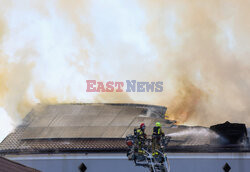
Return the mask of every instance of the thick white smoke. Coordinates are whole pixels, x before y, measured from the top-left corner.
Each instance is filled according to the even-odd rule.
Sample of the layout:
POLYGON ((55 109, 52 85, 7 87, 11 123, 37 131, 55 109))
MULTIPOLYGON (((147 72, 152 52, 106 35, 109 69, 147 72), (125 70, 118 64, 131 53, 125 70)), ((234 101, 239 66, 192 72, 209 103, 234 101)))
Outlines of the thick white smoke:
POLYGON ((248 20, 250 3, 246 1, 223 0, 218 2, 214 0, 203 2, 196 0, 188 1, 142 0, 134 1, 130 0, 124 1, 97 1, 79 0, 75 1, 59 0, 46 1, 16 0, 8 1, 0 0, 0 98, 0 105, 14 121, 18 121, 37 103, 88 102, 128 102, 145 103, 168 106, 169 110, 169 116, 180 123, 200 125, 208 125, 226 121, 250 123, 249 116, 250 61, 248 56, 250 52, 249 46, 250 42, 250 24, 248 20), (95 79, 101 81, 122 81, 135 79, 139 81, 164 81, 164 93, 127 93, 107 94, 86 93, 86 79, 95 79))
POLYGON ((0 142, 12 131, 14 127, 14 123, 12 121, 10 117, 7 113, 3 108, 0 108, 0 127, 1 125, 0 132, 0 142))

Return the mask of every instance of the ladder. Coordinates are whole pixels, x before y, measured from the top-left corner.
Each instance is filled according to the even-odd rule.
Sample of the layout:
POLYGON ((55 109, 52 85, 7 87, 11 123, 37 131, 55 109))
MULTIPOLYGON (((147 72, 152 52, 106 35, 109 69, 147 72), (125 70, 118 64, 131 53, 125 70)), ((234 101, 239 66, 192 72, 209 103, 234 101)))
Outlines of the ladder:
POLYGON ((166 152, 165 154, 166 147, 168 144, 170 140, 170 137, 163 137, 161 145, 164 146, 159 149, 161 150, 156 150, 157 153, 158 151, 158 155, 154 156, 153 156, 151 148, 151 140, 149 139, 146 140, 146 146, 143 148, 141 149, 145 152, 143 154, 139 154, 135 152, 136 146, 135 148, 136 137, 132 136, 134 135, 130 135, 126 137, 127 142, 132 143, 134 144, 128 144, 129 146, 129 150, 127 154, 129 160, 134 160, 135 165, 137 166, 141 166, 149 169, 150 172, 170 172, 170 165, 166 152))
POLYGON ((162 161, 164 162, 159 162, 156 157, 154 157, 151 153, 144 149, 144 150, 147 154, 146 163, 148 164, 148 168, 149 168, 151 172, 170 172, 170 164, 167 157, 167 154, 162 152, 158 150, 156 151, 161 154, 161 158, 165 159, 162 161))

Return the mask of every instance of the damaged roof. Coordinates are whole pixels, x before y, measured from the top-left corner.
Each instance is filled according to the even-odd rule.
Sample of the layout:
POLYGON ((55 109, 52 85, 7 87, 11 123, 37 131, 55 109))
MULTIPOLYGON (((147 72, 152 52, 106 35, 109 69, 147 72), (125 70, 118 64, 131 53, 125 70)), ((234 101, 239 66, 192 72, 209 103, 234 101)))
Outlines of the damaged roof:
POLYGON ((166 111, 166 107, 160 106, 137 104, 58 104, 56 105, 39 105, 33 109, 23 120, 22 124, 17 127, 13 133, 11 133, 4 139, 0 145, 0 153, 4 154, 13 153, 29 153, 71 151, 96 151, 125 151, 126 147, 124 139, 127 135, 133 133, 133 129, 143 122, 148 126, 148 132, 153 126, 158 118, 155 117, 163 117, 166 111))
POLYGON ((239 145, 234 145, 222 146, 218 143, 222 141, 218 136, 207 128, 203 127, 198 127, 176 126, 169 123, 162 118, 165 113, 167 108, 162 106, 145 105, 141 104, 60 104, 56 105, 38 105, 23 119, 23 123, 16 128, 15 131, 7 136, 0 145, 0 154, 48 153, 77 152, 125 152, 127 148, 125 142, 125 138, 128 134, 132 134, 135 127, 139 127, 140 123, 144 122, 146 126, 146 133, 151 134, 153 127, 157 121, 161 122, 163 130, 172 138, 168 146, 168 151, 177 152, 203 152, 226 151, 250 151, 249 147, 243 147, 239 145))

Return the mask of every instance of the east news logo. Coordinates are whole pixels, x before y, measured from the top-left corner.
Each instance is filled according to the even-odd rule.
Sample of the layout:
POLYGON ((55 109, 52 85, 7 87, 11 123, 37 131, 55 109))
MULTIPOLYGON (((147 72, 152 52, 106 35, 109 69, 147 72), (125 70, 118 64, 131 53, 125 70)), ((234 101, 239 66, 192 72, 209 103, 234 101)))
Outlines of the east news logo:
POLYGON ((109 81, 105 83, 106 82, 98 82, 95 80, 86 80, 87 86, 86 92, 163 92, 163 83, 162 81, 154 82, 138 82, 135 80, 126 80, 126 82, 119 82, 109 81))

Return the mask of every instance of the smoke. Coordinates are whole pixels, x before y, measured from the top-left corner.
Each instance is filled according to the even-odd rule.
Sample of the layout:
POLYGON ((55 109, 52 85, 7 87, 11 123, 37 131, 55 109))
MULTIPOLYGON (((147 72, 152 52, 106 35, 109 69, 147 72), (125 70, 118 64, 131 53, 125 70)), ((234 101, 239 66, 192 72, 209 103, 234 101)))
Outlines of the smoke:
POLYGON ((97 95, 94 99, 96 103, 123 103, 125 102, 130 103, 134 103, 132 99, 128 96, 129 95, 123 92, 119 93, 119 94, 115 92, 110 92, 108 93, 101 93, 97 95))
POLYGON ((96 1, 80 0, 72 2, 64 0, 21 2, 13 0, 7 3, 1 1, 0 28, 0 105, 16 123, 37 103, 105 102, 144 103, 167 106, 169 117, 181 123, 192 125, 209 125, 225 121, 250 123, 249 114, 250 80, 249 76, 250 70, 249 49, 250 41, 250 24, 248 20, 250 3, 246 1, 239 1, 229 0, 201 2, 197 0, 185 1, 142 0, 134 1, 96 1), (122 81, 135 79, 139 81, 164 81, 164 91, 160 93, 108 93, 104 94, 86 93, 86 79, 95 79, 99 81, 122 81))
POLYGON ((0 133, 1 133, 0 138, 0 142, 13 130, 13 126, 12 121, 4 109, 0 108, 0 126, 1 124, 0 133))
POLYGON ((147 32, 153 44, 159 52, 159 62, 163 65, 159 72, 161 76, 170 76, 175 87, 173 96, 165 101, 169 108, 169 112, 171 117, 187 124, 197 124, 206 125, 222 121, 226 119, 236 122, 246 122, 249 126, 249 119, 248 115, 249 109, 247 105, 249 101, 249 79, 248 75, 249 71, 249 58, 247 57, 249 53, 245 46, 250 42, 245 38, 249 36, 249 31, 245 30, 249 26, 243 16, 248 14, 246 7, 250 4, 245 1, 240 3, 232 1, 223 2, 212 1, 201 3, 197 1, 191 1, 187 3, 164 1, 160 1, 156 3, 152 1, 143 1, 144 7, 149 19, 147 27, 147 32))
POLYGON ((211 144, 226 143, 226 139, 212 131, 207 128, 189 128, 181 131, 168 134, 167 136, 169 136, 174 140, 185 141, 185 144, 191 144, 189 145, 196 144, 204 145, 207 144, 211 144))

